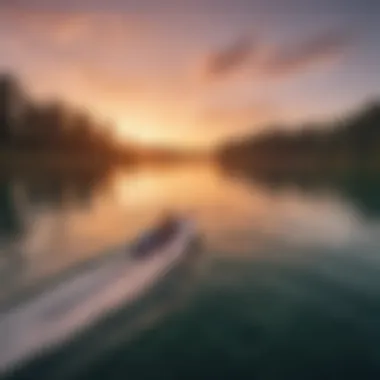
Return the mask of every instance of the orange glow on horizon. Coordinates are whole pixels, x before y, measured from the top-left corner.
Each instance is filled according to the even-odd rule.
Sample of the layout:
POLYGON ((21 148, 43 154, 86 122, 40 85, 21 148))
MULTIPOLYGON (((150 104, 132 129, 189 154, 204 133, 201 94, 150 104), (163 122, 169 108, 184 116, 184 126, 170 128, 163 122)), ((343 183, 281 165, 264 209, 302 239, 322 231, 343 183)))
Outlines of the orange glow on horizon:
POLYGON ((185 149, 200 148, 208 149, 214 145, 213 141, 204 141, 204 134, 200 128, 184 128, 180 133, 173 128, 174 123, 165 125, 158 120, 155 123, 146 121, 142 122, 136 119, 130 118, 122 118, 119 122, 115 121, 115 133, 118 140, 126 142, 131 141, 139 145, 146 146, 158 147, 181 148, 185 149), (197 134, 194 129, 198 131, 197 134))
POLYGON ((133 140, 139 143, 146 145, 164 145, 168 144, 168 142, 163 135, 162 131, 158 130, 154 128, 150 128, 134 122, 125 122, 117 125, 116 132, 117 136, 122 140, 128 141, 129 140, 133 140))

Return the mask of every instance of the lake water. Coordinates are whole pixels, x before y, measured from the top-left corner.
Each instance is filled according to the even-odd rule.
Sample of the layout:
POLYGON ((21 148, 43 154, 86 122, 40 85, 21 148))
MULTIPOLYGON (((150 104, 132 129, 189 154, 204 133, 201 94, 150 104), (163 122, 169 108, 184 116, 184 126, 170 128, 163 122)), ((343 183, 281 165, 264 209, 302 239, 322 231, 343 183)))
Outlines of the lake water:
POLYGON ((374 181, 309 182, 292 180, 272 180, 228 173, 211 164, 170 167, 139 168, 103 177, 79 178, 40 178, 33 176, 3 180, 0 185, 0 301, 6 302, 29 289, 38 286, 77 264, 105 254, 113 247, 129 242, 165 208, 187 212, 195 218, 202 232, 203 248, 196 258, 186 263, 131 309, 122 310, 98 328, 90 330, 70 346, 10 375, 11 378, 36 379, 362 379, 380 378, 380 189, 374 181))

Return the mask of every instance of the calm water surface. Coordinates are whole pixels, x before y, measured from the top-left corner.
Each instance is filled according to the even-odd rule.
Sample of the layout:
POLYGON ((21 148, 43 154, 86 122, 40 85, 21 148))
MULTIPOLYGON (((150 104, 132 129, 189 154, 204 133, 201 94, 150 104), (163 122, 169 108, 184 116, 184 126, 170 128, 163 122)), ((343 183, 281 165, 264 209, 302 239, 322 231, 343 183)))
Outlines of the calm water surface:
POLYGON ((99 328, 89 331, 72 345, 13 374, 13 378, 50 379, 348 379, 378 378, 380 374, 380 211, 378 192, 373 183, 307 184, 292 181, 278 182, 229 175, 210 165, 162 168, 142 168, 114 175, 109 178, 52 179, 29 177, 2 181, 0 185, 0 297, 3 302, 45 282, 77 264, 107 253, 112 247, 131 241, 162 209, 169 208, 189 212, 198 221, 203 237, 203 252, 182 266, 135 307, 122 310, 99 328))

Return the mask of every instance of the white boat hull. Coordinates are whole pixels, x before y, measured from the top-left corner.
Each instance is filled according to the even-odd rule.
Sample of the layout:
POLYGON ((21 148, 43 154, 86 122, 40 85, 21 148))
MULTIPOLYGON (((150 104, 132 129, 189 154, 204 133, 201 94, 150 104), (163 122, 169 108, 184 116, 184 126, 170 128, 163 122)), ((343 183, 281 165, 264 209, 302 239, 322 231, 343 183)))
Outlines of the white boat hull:
POLYGON ((190 222, 182 222, 179 231, 173 239, 164 247, 145 258, 137 260, 130 258, 127 252, 117 252, 99 266, 84 270, 64 280, 52 289, 46 290, 40 294, 5 311, 0 313, 0 373, 7 370, 48 350, 69 340, 82 330, 94 324, 112 311, 133 301, 141 296, 174 266, 178 263, 185 254, 195 237, 195 228, 190 222))

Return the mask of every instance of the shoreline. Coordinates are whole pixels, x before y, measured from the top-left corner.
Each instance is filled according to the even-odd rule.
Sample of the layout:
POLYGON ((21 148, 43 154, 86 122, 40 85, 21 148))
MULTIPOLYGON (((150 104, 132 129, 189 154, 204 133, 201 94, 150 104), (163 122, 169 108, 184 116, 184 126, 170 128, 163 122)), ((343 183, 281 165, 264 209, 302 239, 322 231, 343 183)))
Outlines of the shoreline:
POLYGON ((96 174, 107 173, 119 168, 128 168, 134 165, 134 159, 119 158, 109 155, 110 156, 94 152, 79 152, 57 151, 47 151, 25 150, 10 148, 0 148, 0 174, 7 174, 19 173, 23 174, 44 173, 55 174, 71 174, 92 173, 96 174))

